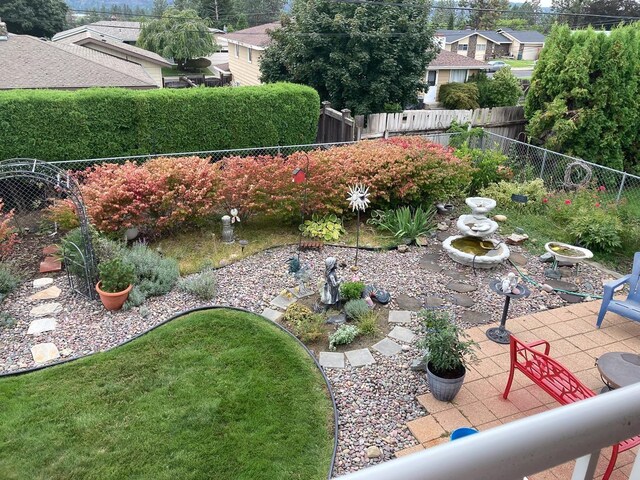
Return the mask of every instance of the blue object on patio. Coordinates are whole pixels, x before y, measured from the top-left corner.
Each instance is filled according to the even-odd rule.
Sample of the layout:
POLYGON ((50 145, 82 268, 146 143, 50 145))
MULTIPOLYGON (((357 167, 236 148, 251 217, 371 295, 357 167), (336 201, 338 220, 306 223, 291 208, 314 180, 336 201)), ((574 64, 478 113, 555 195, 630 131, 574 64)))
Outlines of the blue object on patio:
POLYGON ((450 438, 451 441, 470 435, 477 433, 478 433, 478 430, 474 428, 468 427, 462 427, 455 430, 451 433, 450 438))
POLYGON ((599 329, 607 311, 619 314, 633 321, 640 322, 640 284, 639 280, 640 274, 640 252, 635 252, 632 273, 610 282, 604 286, 604 293, 601 308, 597 320, 597 326, 599 329), (625 300, 614 300, 613 296, 615 289, 624 284, 629 284, 629 294, 625 300))

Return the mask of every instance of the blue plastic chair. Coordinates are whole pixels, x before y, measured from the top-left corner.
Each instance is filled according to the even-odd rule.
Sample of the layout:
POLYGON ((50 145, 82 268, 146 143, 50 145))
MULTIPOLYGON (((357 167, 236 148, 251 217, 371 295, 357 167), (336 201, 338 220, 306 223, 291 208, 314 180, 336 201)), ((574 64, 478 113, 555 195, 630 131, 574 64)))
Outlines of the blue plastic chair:
POLYGON ((607 283, 604 287, 604 293, 601 308, 597 320, 597 326, 599 329, 607 311, 613 312, 625 317, 633 321, 640 322, 640 284, 639 280, 640 274, 640 252, 636 252, 634 256, 634 262, 631 274, 624 276, 619 279, 607 283), (614 290, 625 283, 629 283, 629 293, 626 300, 613 300, 614 290))

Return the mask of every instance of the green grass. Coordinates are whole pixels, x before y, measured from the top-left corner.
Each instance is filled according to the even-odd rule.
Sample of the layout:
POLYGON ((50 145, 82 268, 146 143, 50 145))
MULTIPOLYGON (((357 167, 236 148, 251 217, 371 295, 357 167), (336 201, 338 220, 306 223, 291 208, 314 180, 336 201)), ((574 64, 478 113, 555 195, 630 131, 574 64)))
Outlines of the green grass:
POLYGON ((509 65, 513 68, 533 68, 534 66, 534 60, 526 60, 506 59, 502 59, 505 63, 509 65))
MULTIPOLYGON (((238 243, 226 244, 221 241, 221 227, 204 228, 200 230, 180 232, 157 242, 153 247, 159 247, 164 254, 178 260, 181 274, 186 275, 197 272, 207 265, 219 266, 221 261, 233 262, 272 247, 288 244, 296 244, 299 240, 299 231, 297 225, 280 225, 275 222, 262 219, 258 219, 246 223, 236 224, 235 233, 236 239, 245 239, 250 242, 243 250, 238 243)), ((379 247, 384 247, 398 243, 391 236, 381 234, 363 220, 360 225, 360 237, 359 242, 360 246, 379 247)), ((345 223, 346 234, 341 237, 339 241, 333 243, 355 246, 356 238, 356 221, 352 220, 345 223)))
POLYGON ((251 314, 228 310, 191 313, 122 347, 67 364, 20 376, 0 379, 0 476, 4 479, 205 479, 326 479, 333 447, 332 408, 322 376, 304 350, 276 327, 251 314))

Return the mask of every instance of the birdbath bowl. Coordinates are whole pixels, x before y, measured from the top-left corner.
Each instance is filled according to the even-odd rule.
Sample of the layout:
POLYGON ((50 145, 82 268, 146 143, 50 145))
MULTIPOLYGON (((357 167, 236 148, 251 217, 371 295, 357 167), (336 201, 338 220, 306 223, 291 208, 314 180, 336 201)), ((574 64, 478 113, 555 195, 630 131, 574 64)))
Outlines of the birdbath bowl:
POLYGON ((471 208, 473 216, 479 219, 484 218, 485 214, 492 210, 496 207, 496 201, 490 198, 482 197, 467 197, 465 203, 471 208))
POLYGON ((559 242, 549 242, 544 245, 546 251, 553 255, 557 261, 561 261, 575 263, 593 257, 593 253, 588 249, 567 244, 559 242))

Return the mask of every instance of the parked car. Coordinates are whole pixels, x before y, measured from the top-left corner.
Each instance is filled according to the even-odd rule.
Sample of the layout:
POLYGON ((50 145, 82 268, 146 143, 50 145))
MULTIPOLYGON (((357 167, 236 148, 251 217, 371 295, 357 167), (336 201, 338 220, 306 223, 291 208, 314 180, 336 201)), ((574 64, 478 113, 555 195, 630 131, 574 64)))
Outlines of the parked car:
POLYGON ((487 62, 489 66, 489 71, 492 72, 496 72, 501 69, 509 66, 508 64, 502 61, 496 60, 498 61, 493 61, 487 62))

